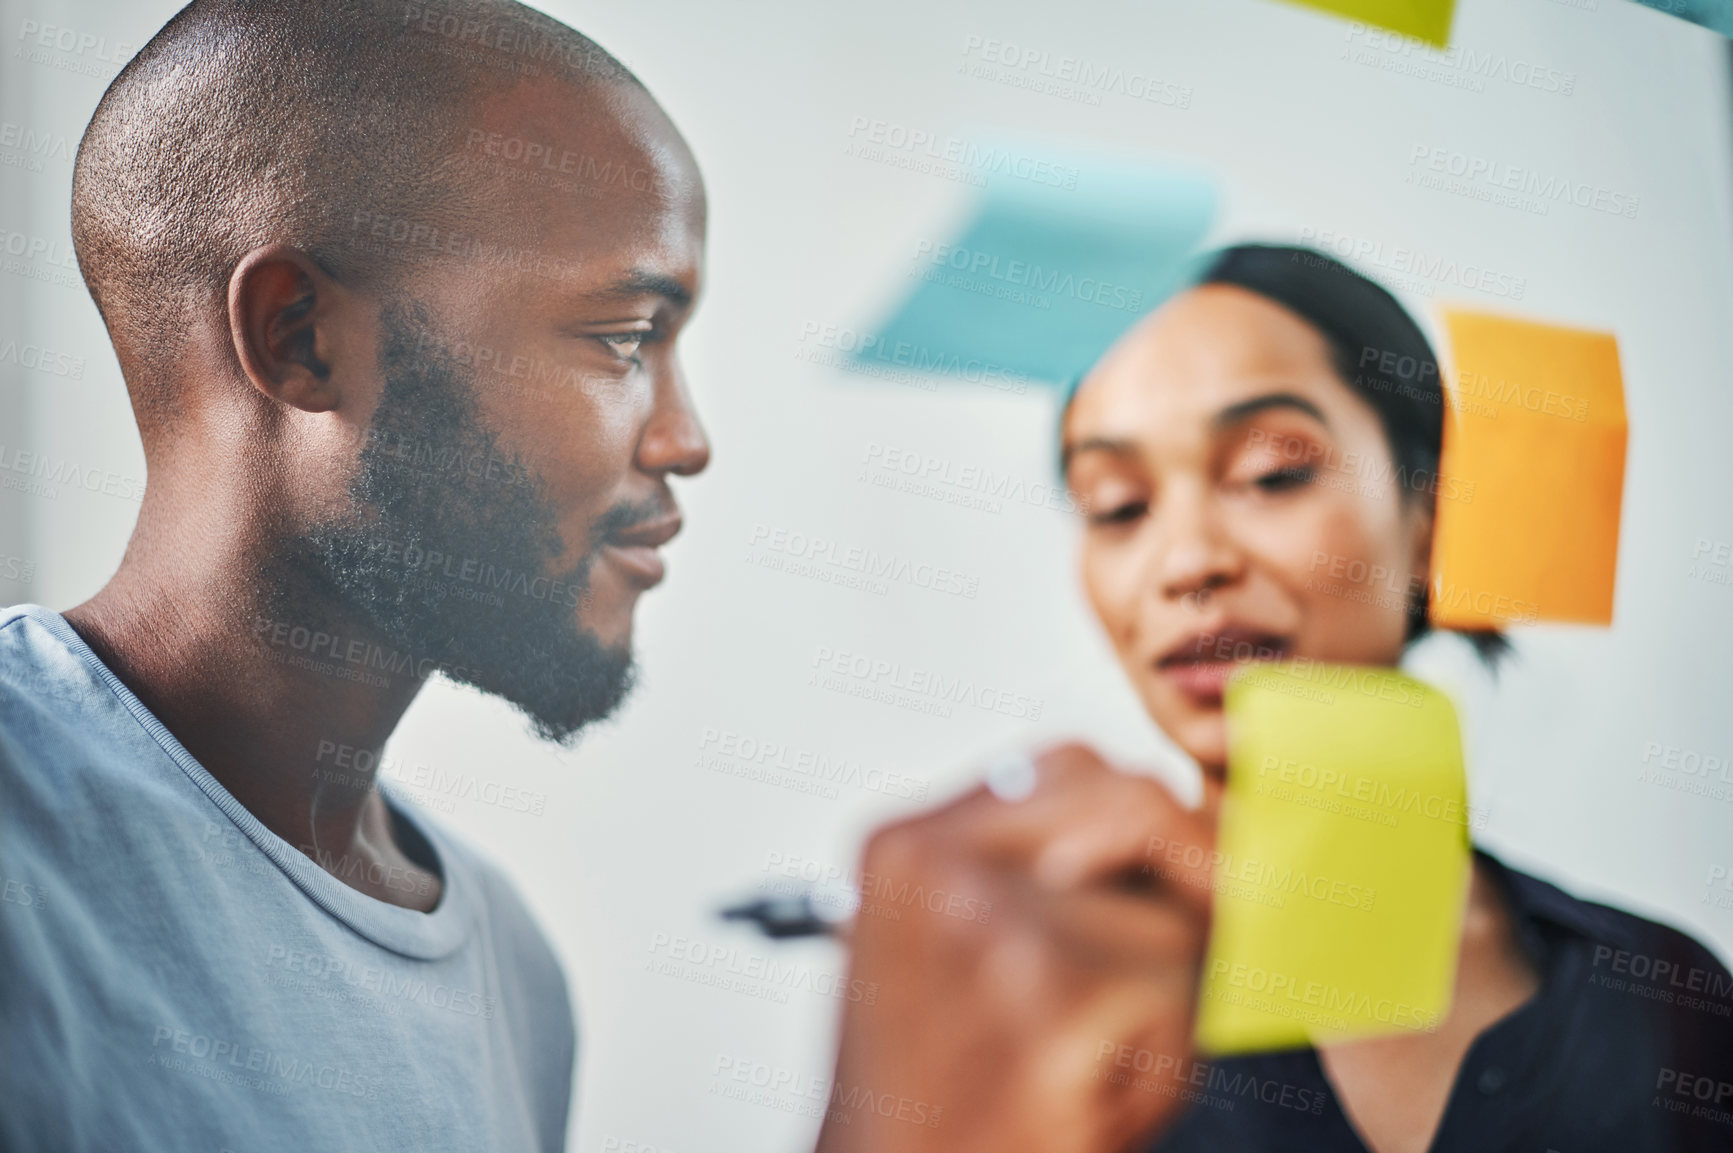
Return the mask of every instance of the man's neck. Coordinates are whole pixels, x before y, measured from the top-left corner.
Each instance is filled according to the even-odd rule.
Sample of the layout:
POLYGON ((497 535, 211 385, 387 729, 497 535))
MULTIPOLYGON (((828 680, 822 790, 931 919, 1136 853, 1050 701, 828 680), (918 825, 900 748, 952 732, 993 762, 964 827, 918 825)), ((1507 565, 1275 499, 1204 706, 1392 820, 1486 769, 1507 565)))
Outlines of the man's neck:
POLYGON ((389 903, 428 911, 438 902, 441 879, 406 854, 374 782, 384 745, 423 683, 413 667, 405 673, 388 640, 340 605, 296 598, 297 610, 274 609, 264 557, 231 555, 224 564, 208 564, 209 553, 130 547, 119 573, 95 597, 64 614, 74 630, 215 779, 265 826, 357 890, 389 903))

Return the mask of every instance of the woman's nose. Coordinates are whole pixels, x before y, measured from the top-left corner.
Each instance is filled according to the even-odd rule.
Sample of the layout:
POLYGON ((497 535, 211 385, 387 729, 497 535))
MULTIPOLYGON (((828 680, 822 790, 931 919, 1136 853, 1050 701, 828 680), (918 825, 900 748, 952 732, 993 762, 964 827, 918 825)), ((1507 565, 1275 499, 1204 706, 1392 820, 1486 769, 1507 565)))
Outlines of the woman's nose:
POLYGON ((1152 581, 1155 591, 1165 599, 1181 601, 1201 611, 1212 593, 1238 579, 1243 568, 1243 557, 1233 544, 1210 501, 1204 494, 1170 494, 1156 523, 1152 581))

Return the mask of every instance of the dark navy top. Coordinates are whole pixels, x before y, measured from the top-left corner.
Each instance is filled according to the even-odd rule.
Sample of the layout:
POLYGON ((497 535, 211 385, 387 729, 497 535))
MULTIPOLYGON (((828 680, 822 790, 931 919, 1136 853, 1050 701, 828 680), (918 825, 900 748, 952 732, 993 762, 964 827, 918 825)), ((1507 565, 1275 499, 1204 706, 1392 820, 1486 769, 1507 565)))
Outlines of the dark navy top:
MULTIPOLYGON (((1703 946, 1681 932, 1615 909, 1583 901, 1478 852, 1506 896, 1524 948, 1541 979, 1535 997, 1483 1032, 1468 1049, 1430 1148, 1431 1153, 1650 1153, 1733 1151, 1733 977, 1703 946)), ((1366 1153, 1323 1072, 1314 1048, 1222 1059, 1177 1071, 1175 1090, 1192 1103, 1177 1125, 1150 1153, 1366 1153)))

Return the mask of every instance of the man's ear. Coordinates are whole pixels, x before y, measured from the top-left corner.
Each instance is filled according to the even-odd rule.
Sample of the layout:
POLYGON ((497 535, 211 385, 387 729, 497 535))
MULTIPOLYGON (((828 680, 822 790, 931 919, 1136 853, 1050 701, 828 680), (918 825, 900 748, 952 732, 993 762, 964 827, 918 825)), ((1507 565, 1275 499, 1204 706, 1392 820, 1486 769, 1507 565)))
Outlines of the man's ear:
POLYGON ((335 342, 331 330, 343 294, 341 288, 304 251, 275 243, 248 252, 235 267, 228 284, 228 312, 232 341, 242 369, 255 389, 278 402, 306 412, 324 412, 336 409, 341 398, 327 359, 335 342))

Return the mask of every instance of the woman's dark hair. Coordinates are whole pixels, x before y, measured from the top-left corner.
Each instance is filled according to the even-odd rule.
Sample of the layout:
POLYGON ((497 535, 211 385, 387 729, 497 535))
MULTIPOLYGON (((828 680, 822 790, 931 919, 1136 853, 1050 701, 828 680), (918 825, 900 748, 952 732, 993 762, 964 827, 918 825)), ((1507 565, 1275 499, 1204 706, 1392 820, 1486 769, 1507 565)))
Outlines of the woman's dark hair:
MULTIPOLYGON (((1405 500, 1434 505, 1443 433, 1445 399, 1437 358, 1418 325, 1387 290, 1339 261, 1314 250, 1297 246, 1250 244, 1225 248, 1207 259, 1193 285, 1226 284, 1244 288, 1285 307, 1311 324, 1325 339, 1338 374, 1377 414, 1391 453, 1395 480, 1405 500)), ((1466 631, 1462 633, 1490 666, 1509 650, 1508 640, 1498 630, 1466 631)), ((1430 630, 1427 613, 1429 586, 1425 585, 1409 607, 1407 641, 1413 642, 1430 630)))

